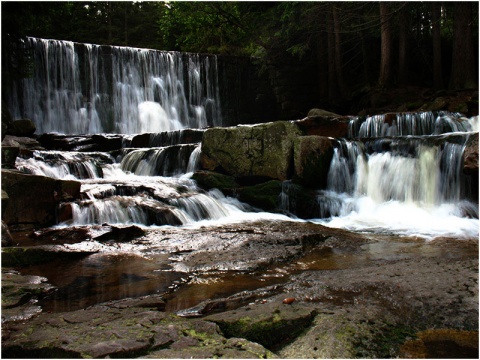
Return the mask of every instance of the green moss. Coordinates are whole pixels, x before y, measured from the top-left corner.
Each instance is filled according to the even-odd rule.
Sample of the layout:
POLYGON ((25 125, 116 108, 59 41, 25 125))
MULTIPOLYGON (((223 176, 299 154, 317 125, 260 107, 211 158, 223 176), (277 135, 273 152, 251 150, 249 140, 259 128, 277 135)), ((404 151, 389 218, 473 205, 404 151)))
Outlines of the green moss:
POLYGON ((234 178, 231 176, 209 171, 196 171, 192 176, 193 180, 197 181, 198 185, 203 188, 209 190, 215 188, 219 189, 223 191, 233 190, 239 186, 236 182, 234 178))
POLYGON ((387 358, 396 357, 400 347, 407 339, 415 336, 416 330, 408 326, 400 324, 394 324, 384 323, 374 327, 370 327, 368 331, 361 336, 357 336, 357 340, 353 342, 355 349, 356 357, 363 358, 367 357, 382 358, 387 358))
POLYGON ((272 180, 264 183, 253 186, 243 188, 238 191, 239 196, 239 200, 260 208, 266 211, 274 211, 278 206, 278 202, 279 196, 282 190, 282 183, 276 180, 272 180))
POLYGON ((244 338, 250 341, 258 343, 269 349, 273 349, 278 346, 295 338, 309 326, 313 318, 301 318, 294 320, 290 320, 282 318, 281 313, 274 313, 270 316, 260 320, 256 320, 249 317, 243 317, 231 323, 224 322, 220 322, 219 326, 227 337, 235 337, 244 338))

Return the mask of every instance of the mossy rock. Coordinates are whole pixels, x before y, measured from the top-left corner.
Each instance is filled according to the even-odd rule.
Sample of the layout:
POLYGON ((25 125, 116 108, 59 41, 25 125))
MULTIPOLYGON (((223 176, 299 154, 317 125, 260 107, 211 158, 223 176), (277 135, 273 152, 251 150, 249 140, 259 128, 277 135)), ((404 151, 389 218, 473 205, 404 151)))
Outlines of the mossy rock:
POLYGON ((234 177, 226 175, 211 171, 200 170, 194 173, 191 178, 196 181, 201 188, 208 190, 216 188, 229 195, 234 193, 235 189, 239 187, 238 183, 235 181, 234 177))
POLYGON ((298 336, 310 326, 316 314, 315 310, 309 308, 296 305, 288 305, 280 303, 258 305, 255 309, 247 307, 206 317, 205 319, 217 323, 226 337, 235 337, 244 338, 250 341, 256 342, 264 346, 268 349, 274 351, 298 336))
POLYGON ((218 171, 238 178, 267 178, 281 180, 285 180, 290 178, 292 172, 293 140, 301 134, 296 125, 287 121, 278 121, 270 123, 251 126, 241 126, 225 128, 218 127, 209 129, 204 133, 202 144, 201 163, 202 169, 218 171))
POLYGON ((282 182, 277 180, 272 180, 256 185, 242 188, 238 190, 238 196, 239 200, 266 211, 277 211, 279 206, 279 197, 282 191, 282 182))

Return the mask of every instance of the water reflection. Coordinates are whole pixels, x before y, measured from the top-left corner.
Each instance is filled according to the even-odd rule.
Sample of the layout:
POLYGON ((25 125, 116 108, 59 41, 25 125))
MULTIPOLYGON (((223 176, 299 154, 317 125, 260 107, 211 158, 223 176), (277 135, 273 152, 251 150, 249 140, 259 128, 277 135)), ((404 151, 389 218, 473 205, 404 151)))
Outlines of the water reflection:
POLYGON ((39 303, 45 311, 58 312, 78 310, 96 304, 108 301, 151 294, 166 292, 173 283, 185 275, 167 270, 169 269, 161 263, 167 260, 168 255, 159 255, 152 259, 147 259, 133 255, 94 254, 80 260, 71 262, 59 261, 30 267, 22 269, 23 274, 41 274, 48 279, 49 283, 57 287, 57 291, 47 298, 42 299, 39 303), (165 270, 158 271, 160 267, 165 270))
POLYGON ((46 264, 28 267, 21 270, 22 274, 34 274, 48 278, 49 283, 57 287, 57 291, 39 302, 44 311, 55 312, 71 311, 108 301, 154 294, 162 294, 166 303, 166 311, 173 312, 194 306, 205 300, 223 298, 248 290, 254 290, 273 285, 286 283, 291 276, 304 271, 323 271, 359 268, 370 264, 401 261, 407 259, 433 257, 446 259, 472 256, 474 249, 442 246, 412 238, 395 239, 376 235, 376 240, 354 248, 340 248, 320 247, 289 263, 277 264, 261 271, 250 272, 228 271, 211 271, 203 273, 192 273, 176 272, 172 270, 170 254, 149 254, 149 259, 133 254, 94 254, 82 259, 68 262, 59 260, 46 264))

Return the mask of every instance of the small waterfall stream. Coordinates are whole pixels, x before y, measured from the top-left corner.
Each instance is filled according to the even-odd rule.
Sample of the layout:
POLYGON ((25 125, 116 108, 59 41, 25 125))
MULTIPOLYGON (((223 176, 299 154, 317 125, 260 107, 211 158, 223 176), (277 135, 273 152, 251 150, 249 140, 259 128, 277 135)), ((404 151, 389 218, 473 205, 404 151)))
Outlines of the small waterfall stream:
POLYGON ((434 117, 432 113, 420 113, 418 114, 400 114, 389 124, 384 115, 352 120, 350 124, 350 135, 355 138, 366 138, 361 140, 349 139, 337 139, 337 143, 329 170, 327 189, 318 192, 318 221, 328 226, 360 231, 389 232, 398 234, 428 238, 439 236, 478 237, 478 204, 471 201, 473 194, 469 193, 469 181, 462 171, 465 144, 470 136, 479 136, 474 131, 478 130, 478 118, 464 119, 460 122, 447 113, 441 113, 434 117))
MULTIPOLYGON (((142 226, 186 225, 199 226, 205 222, 237 222, 256 219, 277 219, 290 220, 285 215, 261 213, 233 198, 225 197, 219 190, 202 191, 190 177, 193 172, 199 168, 200 143, 181 143, 191 141, 192 130, 188 129, 184 131, 177 131, 148 135, 147 148, 124 148, 111 154, 99 152, 55 151, 34 151, 31 158, 17 158, 16 165, 18 169, 27 173, 46 176, 59 179, 77 179, 82 181, 82 200, 64 204, 62 208, 70 208, 73 215, 72 219, 65 223, 60 223, 59 226, 72 226, 100 224, 136 224, 142 226), (150 147, 152 143, 159 146, 150 147)), ((132 141, 124 141, 128 147, 132 141)))

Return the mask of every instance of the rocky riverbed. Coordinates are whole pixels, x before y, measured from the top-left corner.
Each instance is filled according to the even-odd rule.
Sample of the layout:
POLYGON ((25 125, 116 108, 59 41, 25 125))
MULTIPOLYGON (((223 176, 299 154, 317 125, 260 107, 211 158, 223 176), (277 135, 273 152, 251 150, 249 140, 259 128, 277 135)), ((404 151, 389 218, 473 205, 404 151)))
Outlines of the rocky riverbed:
POLYGON ((449 357, 478 358, 478 239, 439 238, 431 240, 375 234, 362 234, 329 228, 308 222, 259 221, 245 223, 187 228, 151 228, 96 226, 46 230, 25 236, 14 232, 13 241, 21 247, 4 248, 2 254, 2 358, 110 357, 191 358, 330 358, 449 357), (101 257, 108 257, 110 263, 130 258, 115 282, 84 291, 82 299, 61 299, 74 280, 62 281, 63 272, 77 272, 76 281, 88 281, 90 272, 102 267, 101 257), (138 291, 122 291, 122 282, 132 284, 150 283, 138 291), (135 267, 147 263, 149 271, 135 267), (100 296, 101 287, 110 297, 100 296), (58 260, 70 266, 60 268, 58 260))

